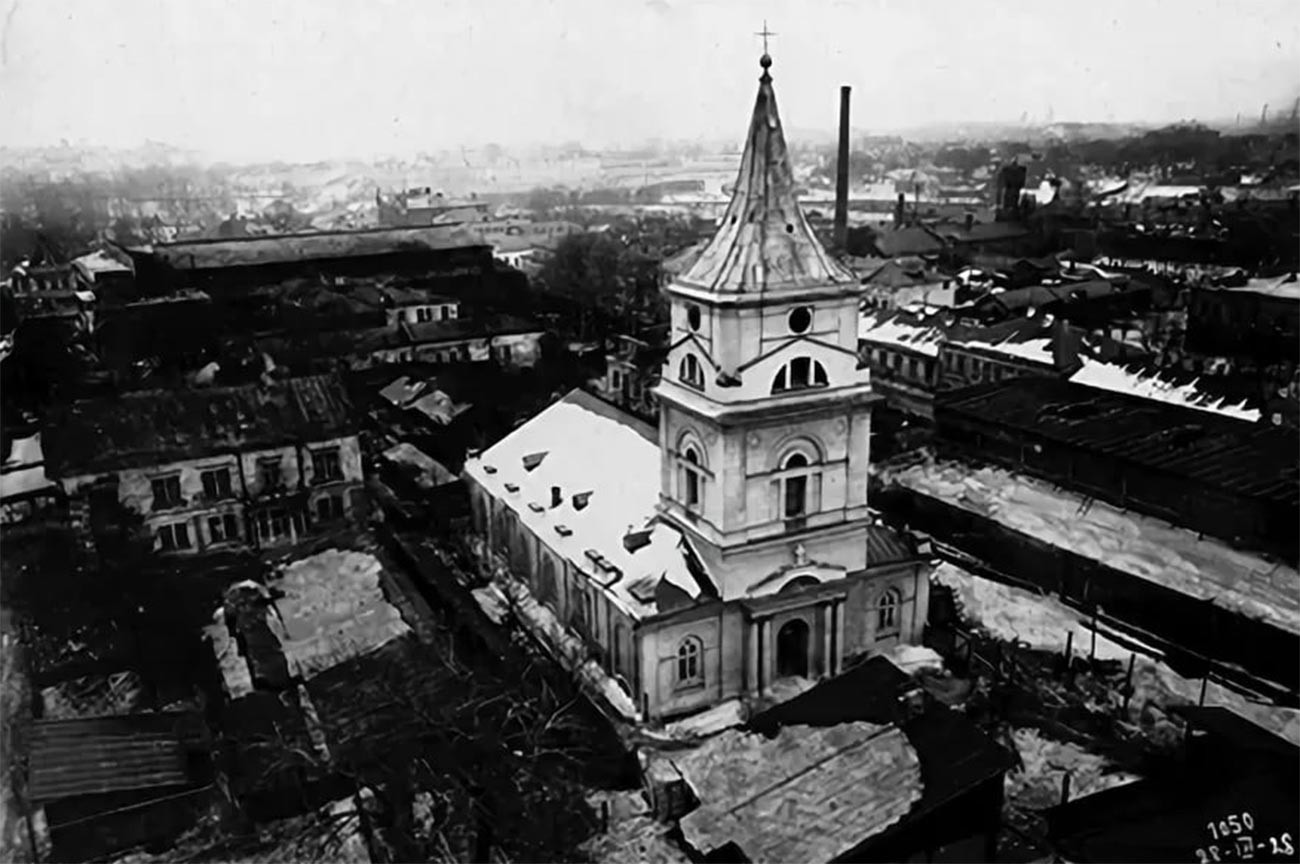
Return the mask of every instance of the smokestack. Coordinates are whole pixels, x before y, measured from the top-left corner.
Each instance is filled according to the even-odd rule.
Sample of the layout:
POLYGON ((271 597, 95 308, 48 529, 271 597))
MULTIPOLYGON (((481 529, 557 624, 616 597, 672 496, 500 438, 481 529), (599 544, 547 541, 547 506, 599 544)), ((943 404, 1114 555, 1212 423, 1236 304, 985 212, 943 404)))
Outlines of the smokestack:
POLYGON ((894 218, 895 228, 903 226, 905 214, 905 193, 898 193, 895 207, 894 218))
POLYGON ((850 86, 844 84, 840 91, 840 110, 839 143, 836 174, 837 178, 834 223, 834 244, 838 251, 843 251, 846 247, 849 180, 849 142, 850 86))

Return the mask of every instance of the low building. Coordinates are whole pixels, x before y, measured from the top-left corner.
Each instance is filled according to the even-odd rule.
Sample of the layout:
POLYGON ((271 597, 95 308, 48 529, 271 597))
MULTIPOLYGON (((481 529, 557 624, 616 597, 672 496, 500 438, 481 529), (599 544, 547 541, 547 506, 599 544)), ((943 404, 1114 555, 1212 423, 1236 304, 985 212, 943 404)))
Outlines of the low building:
POLYGON ((217 296, 241 295, 258 285, 272 285, 303 278, 344 285, 349 279, 394 276, 418 277, 435 281, 441 290, 476 289, 493 273, 490 246, 479 237, 455 225, 411 228, 392 228, 183 241, 128 249, 140 288, 147 294, 165 293, 180 287, 199 288, 217 296))
POLYGON ((348 293, 350 299, 383 311, 386 325, 391 327, 401 322, 412 324, 457 320, 461 317, 461 305, 459 300, 419 288, 377 285, 369 285, 352 289, 348 293))
POLYGON ((883 310, 900 309, 916 304, 925 307, 952 307, 957 305, 958 283, 956 279, 935 269, 919 258, 903 258, 886 262, 864 277, 861 282, 864 287, 864 304, 866 308, 883 310))
POLYGON ((52 508, 56 502, 57 485, 46 476, 40 432, 7 442, 8 451, 0 465, 0 524, 9 526, 23 523, 52 508))
POLYGON ((337 377, 321 376, 286 380, 270 385, 127 393, 114 398, 77 402, 53 416, 42 433, 48 474, 68 499, 74 527, 89 544, 124 511, 141 519, 158 553, 186 555, 214 551, 259 549, 285 545, 358 518, 365 511, 359 439, 347 395, 337 377))
POLYGON ((1286 277, 1267 279, 1249 279, 1243 286, 1232 288, 1198 288, 1191 291, 1187 316, 1186 347, 1191 351, 1214 356, 1250 356, 1262 362, 1296 362, 1295 346, 1300 339, 1300 284, 1292 273, 1286 277))
POLYGON ((26 743, 28 778, 24 796, 34 809, 30 823, 38 848, 48 848, 48 860, 73 861, 96 860, 137 846, 170 842, 193 825, 210 804, 214 793, 209 737, 201 714, 186 712, 157 712, 54 720, 38 719, 29 726, 26 743))
POLYGON ((114 250, 99 250, 72 260, 72 270, 79 287, 94 291, 101 291, 111 294, 118 295, 132 291, 134 284, 134 273, 129 261, 123 261, 111 254, 114 250))
POLYGON ((602 397, 643 418, 652 419, 656 417, 658 408, 652 391, 659 380, 660 371, 666 354, 666 348, 629 335, 614 336, 615 347, 606 357, 606 371, 604 377, 596 380, 596 390, 602 397))
POLYGON ((388 326, 355 330, 266 337, 255 341, 258 351, 271 357, 278 364, 299 372, 333 369, 341 365, 352 371, 380 366, 413 363, 440 364, 494 362, 507 369, 530 369, 540 363, 543 332, 537 324, 514 316, 501 315, 482 319, 451 318, 412 324, 404 320, 388 326))
POLYGON ((1025 378, 956 391, 938 401, 934 414, 944 450, 1002 464, 1123 507, 1146 513, 1225 540, 1237 547, 1267 549, 1295 562, 1298 553, 1295 525, 1300 523, 1300 486, 1297 482, 1294 435, 1285 430, 1225 417, 1208 412, 1107 392, 1048 378, 1025 378))
MULTIPOLYGON (((1113 364, 1143 356, 1136 350, 1102 336, 1092 336, 1050 315, 1020 318, 987 327, 966 326, 945 315, 917 315, 897 313, 864 313, 859 334, 860 347, 873 370, 877 386, 892 408, 932 420, 935 393, 1024 376, 1058 378, 1086 375, 1089 383, 1107 389, 1121 389, 1127 378, 1139 378, 1113 364)), ((1150 386, 1141 392, 1157 395, 1150 386)))

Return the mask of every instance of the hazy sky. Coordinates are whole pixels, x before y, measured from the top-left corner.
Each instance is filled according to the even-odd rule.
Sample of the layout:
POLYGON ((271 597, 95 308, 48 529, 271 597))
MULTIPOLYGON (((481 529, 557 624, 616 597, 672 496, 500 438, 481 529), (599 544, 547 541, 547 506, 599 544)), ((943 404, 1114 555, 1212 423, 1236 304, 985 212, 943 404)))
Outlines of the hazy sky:
POLYGON ((742 137, 754 92, 763 18, 772 30, 773 73, 786 127, 833 129, 841 83, 854 86, 853 125, 878 130, 938 121, 1015 120, 1025 111, 1041 120, 1051 107, 1057 120, 1171 120, 1257 114, 1264 101, 1288 112, 1300 80, 1300 0, 648 0, 1 0, 5 5, 0 100, 0 143, 25 145, 71 141, 129 147, 151 138, 226 158, 305 158, 411 152, 495 141, 505 145, 580 140, 590 146, 662 138, 742 137))

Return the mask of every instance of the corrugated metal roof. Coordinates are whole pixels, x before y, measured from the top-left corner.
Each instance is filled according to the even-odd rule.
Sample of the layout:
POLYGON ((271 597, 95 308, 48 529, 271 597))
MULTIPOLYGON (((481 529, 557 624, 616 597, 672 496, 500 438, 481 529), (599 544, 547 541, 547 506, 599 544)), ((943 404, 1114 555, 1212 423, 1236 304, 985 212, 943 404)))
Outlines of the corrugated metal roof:
POLYGON ((43 802, 78 796, 118 791, 188 785, 191 781, 186 762, 186 742, 202 740, 204 734, 201 716, 189 713, 160 713, 35 722, 30 737, 28 796, 33 801, 43 802))
POLYGON ((1294 434, 1192 409, 1088 388, 1052 379, 1023 379, 957 391, 938 406, 941 413, 966 415, 1078 447, 1105 453, 1252 498, 1295 504, 1300 499, 1294 434))

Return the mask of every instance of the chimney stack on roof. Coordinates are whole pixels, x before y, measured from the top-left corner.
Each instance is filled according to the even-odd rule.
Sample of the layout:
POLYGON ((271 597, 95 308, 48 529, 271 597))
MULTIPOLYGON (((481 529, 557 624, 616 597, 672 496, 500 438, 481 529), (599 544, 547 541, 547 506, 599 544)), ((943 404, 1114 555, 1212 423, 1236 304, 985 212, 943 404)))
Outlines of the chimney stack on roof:
POLYGON ((898 193, 894 214, 894 224, 895 228, 901 228, 904 222, 905 206, 905 193, 898 193))
POLYGON ((836 251, 841 252, 845 249, 847 234, 850 147, 849 143, 850 85, 841 86, 839 141, 836 175, 836 191, 833 240, 836 251))
POLYGON ((551 487, 551 507, 553 508, 561 506, 563 502, 562 488, 556 484, 551 487))
POLYGON ((965 216, 965 230, 969 233, 972 229, 974 224, 974 214, 968 212, 965 216))

